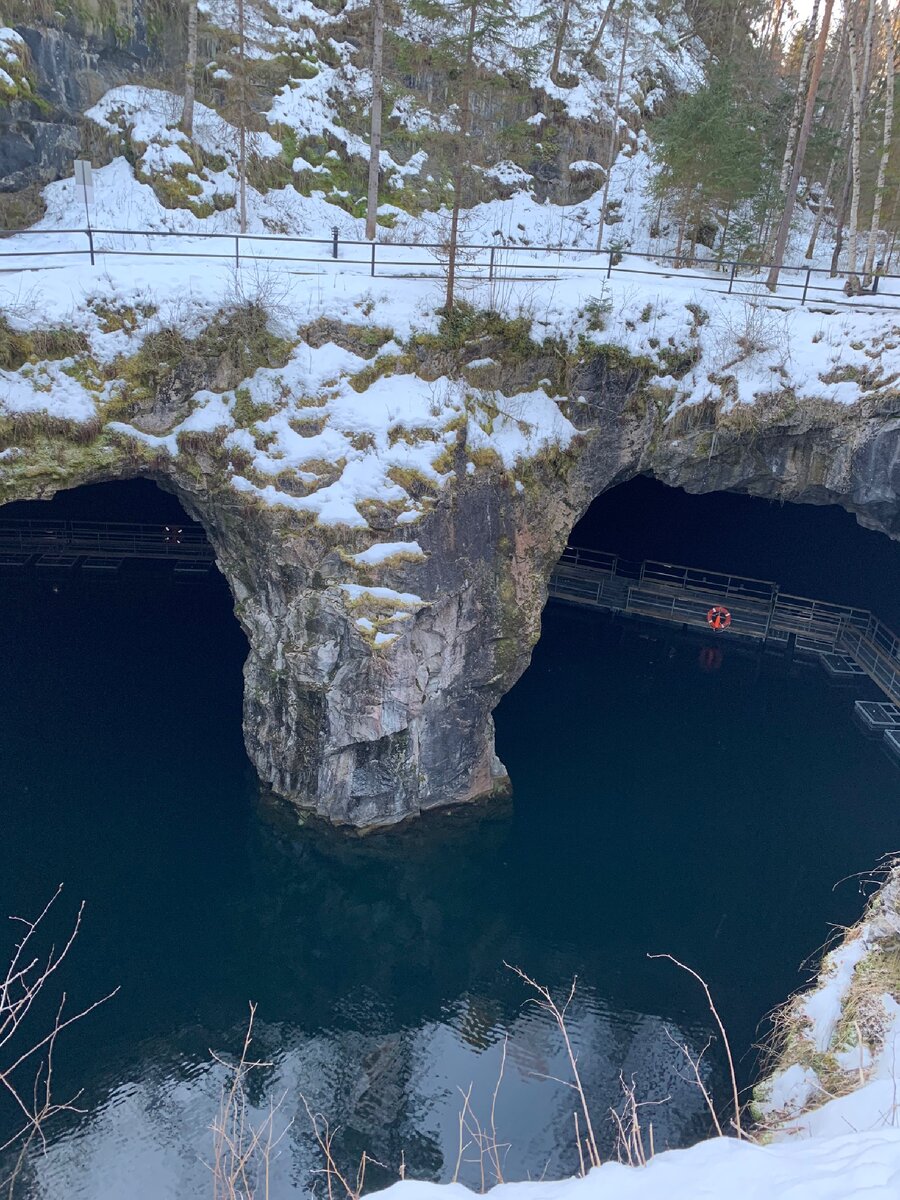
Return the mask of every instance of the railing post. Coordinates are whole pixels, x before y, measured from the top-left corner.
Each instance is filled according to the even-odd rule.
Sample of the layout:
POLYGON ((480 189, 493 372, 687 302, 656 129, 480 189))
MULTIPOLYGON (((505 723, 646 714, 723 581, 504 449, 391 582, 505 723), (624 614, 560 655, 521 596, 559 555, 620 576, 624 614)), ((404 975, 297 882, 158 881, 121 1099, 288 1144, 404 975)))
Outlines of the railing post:
POLYGON ((370 271, 371 277, 375 277, 376 251, 376 244, 374 239, 371 246, 371 264, 370 271))
POLYGON ((732 293, 738 263, 736 261, 731 263, 731 268, 728 287, 728 294, 732 293))
POLYGON ((89 243, 89 252, 91 265, 95 266, 95 255, 93 237, 93 231, 89 225, 86 231, 89 243))
POLYGON ((239 235, 235 235, 234 239, 235 247, 235 266, 239 268, 240 263, 239 254, 239 235))
POLYGON ((339 230, 338 226, 333 226, 331 230, 332 236, 332 256, 335 261, 338 257, 338 248, 339 230))
POLYGON ((495 247, 494 249, 493 245, 490 249, 489 264, 489 281, 493 281, 494 277, 495 247))
POLYGON ((613 266, 613 251, 609 249, 608 254, 608 265, 606 278, 608 279, 611 277, 613 266))
POLYGON ((801 303, 805 305, 807 298, 811 275, 812 268, 807 268, 805 278, 802 296, 801 303))

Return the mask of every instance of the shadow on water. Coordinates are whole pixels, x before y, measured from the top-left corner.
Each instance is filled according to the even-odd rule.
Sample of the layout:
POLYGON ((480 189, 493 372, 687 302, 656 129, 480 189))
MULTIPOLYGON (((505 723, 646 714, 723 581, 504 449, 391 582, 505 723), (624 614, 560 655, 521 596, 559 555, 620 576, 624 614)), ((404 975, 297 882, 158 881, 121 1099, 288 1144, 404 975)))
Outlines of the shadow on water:
MULTIPOLYGON (((297 826, 285 809, 260 800, 240 735, 241 665, 247 649, 221 579, 189 584, 137 567, 112 581, 0 575, 1 698, 0 912, 33 911, 63 879, 69 899, 88 899, 87 921, 64 980, 75 1004, 120 983, 121 993, 71 1035, 57 1061, 59 1090, 84 1088, 85 1116, 59 1125, 47 1155, 30 1162, 27 1194, 46 1200, 209 1195, 209 1128, 221 1079, 208 1053, 237 1050, 250 999, 259 1005, 257 1054, 272 1062, 257 1082, 254 1099, 284 1094, 283 1115, 297 1117, 276 1164, 275 1196, 305 1193, 315 1163, 301 1110, 300 1093, 340 1125, 339 1151, 345 1162, 364 1149, 391 1165, 404 1153, 410 1173, 447 1179, 455 1161, 459 1092, 469 1084, 484 1117, 507 1037, 508 1063, 497 1116, 511 1178, 574 1168, 571 1095, 544 1077, 566 1071, 557 1036, 502 963, 515 962, 555 989, 580 976, 572 1026, 606 1150, 611 1142, 605 1112, 619 1099, 619 1073, 636 1077, 643 1096, 673 1101, 653 1114, 656 1144, 683 1144, 707 1133, 709 1121, 665 1030, 701 1049, 712 1024, 694 984, 646 952, 669 951, 704 972, 715 992, 749 1083, 759 1019, 800 981, 799 966, 837 924, 855 919, 862 903, 853 885, 832 892, 834 881, 871 865, 900 841, 897 771, 848 719, 851 695, 806 667, 728 647, 713 665, 697 641, 551 605, 531 668, 497 712, 498 746, 515 782, 513 806, 436 814, 418 824, 360 840, 297 826)), ((717 1045, 709 1054, 710 1079, 724 1099, 723 1063, 717 1045)))

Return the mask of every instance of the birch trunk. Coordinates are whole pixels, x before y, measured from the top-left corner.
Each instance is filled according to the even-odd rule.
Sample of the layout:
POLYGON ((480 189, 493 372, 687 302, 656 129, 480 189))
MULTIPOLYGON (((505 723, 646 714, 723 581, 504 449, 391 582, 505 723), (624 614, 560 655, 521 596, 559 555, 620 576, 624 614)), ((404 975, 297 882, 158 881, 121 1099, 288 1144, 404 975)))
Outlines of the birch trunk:
POLYGON ((188 0, 187 15, 187 41, 185 65, 184 92, 184 99, 181 123, 181 129, 188 137, 192 137, 195 93, 195 83, 197 52, 197 35, 198 17, 197 0, 188 0))
POLYGON ((777 285, 789 231, 801 173, 812 124, 827 44, 834 0, 825 0, 823 16, 807 93, 805 112, 798 138, 791 178, 789 182, 776 240, 772 266, 767 277, 767 287, 774 292, 777 285))
POLYGON ((373 19, 372 94, 366 228, 366 239, 375 240, 378 202, 381 138, 382 133, 384 0, 373 0, 373 19))
POLYGON ((606 220, 609 191, 613 166, 615 161, 618 142, 618 130, 620 115, 620 107, 624 76, 626 56, 629 41, 631 14, 631 4, 627 2, 622 46, 615 99, 613 122, 601 207, 597 243, 597 251, 601 251, 606 220))
POLYGON ((794 106, 784 154, 779 183, 779 189, 782 194, 786 193, 803 110, 803 103, 806 91, 818 18, 818 0, 814 0, 814 7, 806 30, 803 54, 799 74, 794 106))
POLYGON ((874 191, 873 208, 868 242, 863 270, 864 283, 869 284, 871 280, 884 195, 887 171, 891 150, 894 98, 894 55, 895 51, 892 21, 889 0, 882 0, 881 11, 885 43, 885 108, 883 130, 883 147, 874 191))
POLYGON ((474 50, 478 5, 478 0, 471 0, 470 19, 467 37, 464 79, 464 88, 462 97, 460 121, 461 144, 454 179, 454 198, 449 239, 449 255, 445 304, 445 312, 451 313, 454 303, 457 243, 464 171, 469 159, 468 131, 470 122, 472 74, 474 58, 474 50))
POLYGON ((851 85, 851 153, 850 157, 851 193, 848 238, 848 273, 851 277, 856 275, 857 267, 858 220, 860 191, 860 146, 861 142, 862 106, 860 91, 861 79, 860 75, 857 37, 851 14, 848 35, 848 49, 851 85))

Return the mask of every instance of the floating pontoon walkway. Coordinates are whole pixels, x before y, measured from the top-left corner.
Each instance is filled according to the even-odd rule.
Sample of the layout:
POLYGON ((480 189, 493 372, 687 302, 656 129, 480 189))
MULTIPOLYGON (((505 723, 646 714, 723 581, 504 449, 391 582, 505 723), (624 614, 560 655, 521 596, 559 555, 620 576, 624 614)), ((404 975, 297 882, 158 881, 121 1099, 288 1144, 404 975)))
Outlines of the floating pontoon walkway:
POLYGON ((206 573, 216 560, 203 528, 197 523, 137 524, 43 520, 0 519, 0 566, 13 567, 31 565, 40 568, 72 569, 78 567, 97 572, 115 572, 126 559, 166 560, 175 564, 176 570, 206 573))
POLYGON ((890 748, 900 755, 900 639, 869 611, 792 595, 781 591, 777 583, 654 561, 633 563, 611 554, 568 546, 550 580, 550 595, 558 600, 708 630, 707 613, 713 605, 726 605, 732 618, 729 630, 711 636, 725 640, 733 637, 751 639, 768 647, 793 648, 817 655, 831 677, 852 681, 865 675, 877 685, 891 703, 857 703, 857 714, 869 730, 891 734, 890 748))

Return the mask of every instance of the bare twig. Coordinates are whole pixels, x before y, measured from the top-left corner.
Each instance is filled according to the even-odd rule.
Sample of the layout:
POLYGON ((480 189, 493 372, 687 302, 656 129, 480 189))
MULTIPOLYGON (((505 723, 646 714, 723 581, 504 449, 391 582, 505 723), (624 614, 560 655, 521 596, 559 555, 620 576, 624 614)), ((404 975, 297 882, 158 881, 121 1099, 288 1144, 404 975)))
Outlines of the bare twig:
POLYGON ((529 1001, 544 1011, 550 1013, 558 1026, 569 1061, 573 1082, 569 1085, 578 1093, 582 1115, 585 1121, 586 1133, 585 1142, 591 1167, 602 1165, 594 1132, 588 1103, 578 1068, 577 1058, 566 1027, 566 1015, 576 992, 577 976, 573 978, 567 997, 560 1008, 547 988, 537 983, 518 967, 505 962, 505 965, 538 994, 534 997, 529 1001))
POLYGON ((61 884, 36 918, 11 917, 23 930, 11 953, 8 966, 0 979, 0 1086, 20 1114, 20 1124, 0 1146, 0 1153, 18 1146, 17 1155, 9 1174, 0 1181, 8 1197, 12 1197, 17 1179, 32 1142, 36 1139, 46 1148, 45 1127, 50 1119, 65 1111, 80 1112, 76 1105, 80 1092, 64 1101, 55 1101, 52 1091, 54 1054, 59 1036, 66 1029, 115 995, 118 988, 74 1013, 66 1013, 66 992, 61 993, 49 1031, 42 1034, 26 1032, 31 1011, 67 957, 80 931, 85 905, 80 903, 69 933, 59 949, 54 943, 41 947, 42 934, 48 917, 62 892, 61 884), (27 1066, 34 1070, 27 1089, 21 1079, 22 1069, 27 1066))
POLYGON ((214 1052, 210 1052, 213 1060, 228 1071, 230 1078, 222 1087, 218 1112, 213 1122, 213 1160, 211 1165, 214 1200, 270 1200, 270 1173, 274 1152, 290 1126, 290 1122, 275 1136, 275 1117, 285 1097, 270 1102, 268 1111, 260 1123, 254 1124, 247 1095, 247 1077, 255 1070, 271 1066, 269 1062, 250 1059, 256 1005, 252 1003, 240 1055, 236 1063, 230 1063, 214 1052))
POLYGON ((709 987, 703 978, 694 970, 668 953, 647 955, 651 959, 666 959, 690 975, 700 983, 706 997, 708 1006, 719 1030, 727 1058, 732 1088, 732 1093, 734 1108, 733 1124, 738 1137, 743 1136, 739 1095, 734 1061, 729 1041, 722 1021, 713 1001, 709 987))

